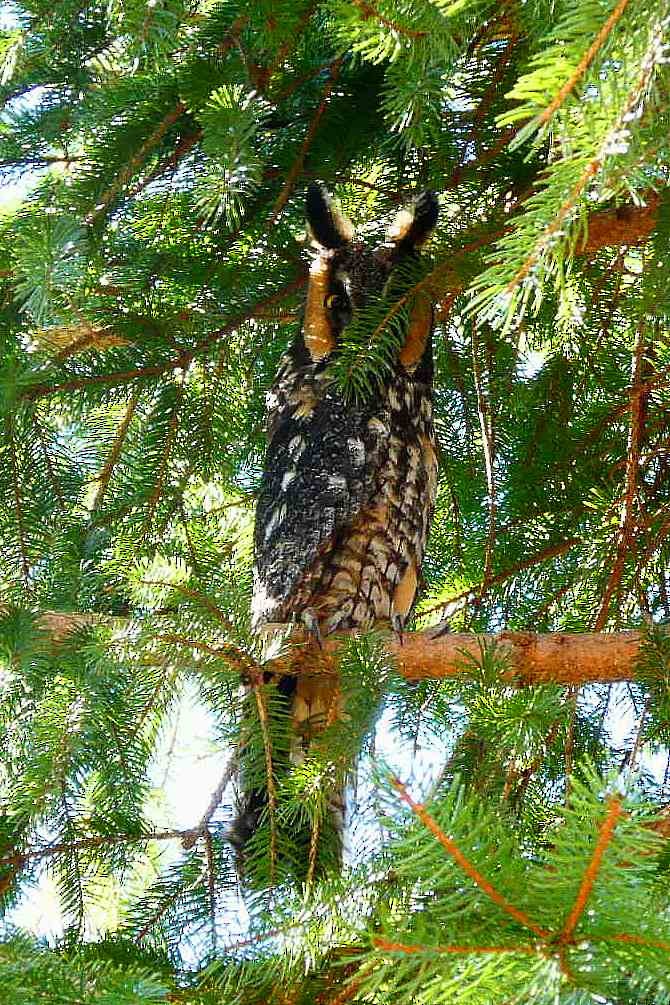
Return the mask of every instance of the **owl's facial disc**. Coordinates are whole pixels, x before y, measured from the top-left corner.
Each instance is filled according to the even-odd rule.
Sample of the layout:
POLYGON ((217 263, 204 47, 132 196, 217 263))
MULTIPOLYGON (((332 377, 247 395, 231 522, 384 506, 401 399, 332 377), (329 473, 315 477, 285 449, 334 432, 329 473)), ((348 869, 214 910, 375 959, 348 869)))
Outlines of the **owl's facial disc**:
POLYGON ((305 344, 314 360, 322 360, 334 350, 343 331, 351 322, 355 311, 361 310, 382 294, 395 265, 406 256, 416 254, 416 249, 426 241, 436 223, 438 212, 437 196, 431 192, 425 192, 415 198, 397 217, 388 235, 388 243, 375 250, 354 241, 353 228, 326 189, 320 185, 312 184, 308 188, 306 206, 309 231, 318 252, 310 270, 304 329, 305 344))

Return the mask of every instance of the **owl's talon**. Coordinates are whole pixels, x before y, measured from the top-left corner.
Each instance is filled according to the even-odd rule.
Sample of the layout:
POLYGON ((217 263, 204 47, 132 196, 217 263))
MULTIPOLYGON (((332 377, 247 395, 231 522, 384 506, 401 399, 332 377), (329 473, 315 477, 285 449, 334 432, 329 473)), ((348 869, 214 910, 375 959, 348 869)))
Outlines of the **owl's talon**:
POLYGON ((310 609, 308 609, 302 612, 301 619, 306 630, 316 641, 320 649, 323 649, 322 636, 318 619, 314 611, 310 609))
POLYGON ((405 621, 405 617, 397 612, 392 614, 391 619, 391 626, 397 637, 399 645, 403 647, 405 621))
POLYGON ((444 621, 437 626, 437 631, 431 636, 431 640, 437 639, 451 632, 451 625, 448 619, 444 621))

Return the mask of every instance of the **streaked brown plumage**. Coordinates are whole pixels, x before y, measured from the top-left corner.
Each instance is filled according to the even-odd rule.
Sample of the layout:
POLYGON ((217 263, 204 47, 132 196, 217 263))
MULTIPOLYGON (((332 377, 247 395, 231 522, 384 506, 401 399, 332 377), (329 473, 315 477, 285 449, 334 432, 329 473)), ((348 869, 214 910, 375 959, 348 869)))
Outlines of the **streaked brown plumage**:
MULTIPOLYGON (((319 636, 341 629, 366 629, 381 622, 401 629, 414 603, 436 493, 437 458, 432 416, 432 305, 426 300, 416 300, 393 370, 363 403, 348 402, 332 379, 328 366, 338 353, 338 340, 355 312, 380 295, 396 267, 427 239, 437 220, 437 199, 426 192, 398 216, 387 243, 374 251, 352 240, 351 226, 338 213, 325 189, 310 185, 306 210, 317 253, 310 271, 303 329, 282 360, 268 399, 268 449, 256 516, 253 621, 256 630, 268 624, 300 621, 319 636)), ((312 735, 321 729, 338 702, 335 688, 301 680, 297 688, 283 683, 291 703, 296 741, 291 758, 299 760, 312 735)), ((249 810, 245 833, 254 827, 249 810)))

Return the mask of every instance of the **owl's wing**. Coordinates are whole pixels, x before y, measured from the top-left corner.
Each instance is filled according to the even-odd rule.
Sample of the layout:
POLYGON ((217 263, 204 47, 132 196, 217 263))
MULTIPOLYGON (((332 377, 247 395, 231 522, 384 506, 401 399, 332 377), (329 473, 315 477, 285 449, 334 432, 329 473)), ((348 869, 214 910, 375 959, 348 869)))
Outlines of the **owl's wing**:
POLYGON ((316 398, 310 394, 308 384, 303 386, 302 398, 295 403, 275 398, 275 408, 270 410, 271 435, 256 514, 253 620, 255 627, 266 622, 287 620, 291 613, 291 598, 323 553, 333 546, 339 534, 372 498, 376 491, 382 442, 388 429, 378 411, 357 410, 345 405, 333 388, 316 398))

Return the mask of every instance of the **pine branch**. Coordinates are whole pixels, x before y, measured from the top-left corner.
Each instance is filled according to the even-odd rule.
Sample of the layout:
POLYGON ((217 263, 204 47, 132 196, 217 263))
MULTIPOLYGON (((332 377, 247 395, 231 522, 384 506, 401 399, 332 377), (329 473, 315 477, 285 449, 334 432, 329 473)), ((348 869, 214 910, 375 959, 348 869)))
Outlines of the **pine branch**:
POLYGON ((324 89, 321 101, 309 125, 298 155, 288 172, 286 181, 272 209, 268 223, 269 227, 273 226, 289 198, 297 180, 302 171, 307 152, 313 141, 327 107, 331 92, 337 81, 341 67, 342 59, 335 61, 330 72, 330 77, 324 89))
POLYGON ((64 508, 65 501, 60 481, 56 473, 48 447, 45 441, 44 431, 37 412, 33 411, 30 416, 33 427, 37 434, 45 465, 54 494, 61 508, 64 508))
MULTIPOLYGON (((571 219, 575 211, 577 204, 588 185, 600 172, 607 158, 607 151, 611 144, 613 138, 627 121, 649 85, 656 67, 655 59, 648 58, 645 62, 642 72, 635 85, 631 90, 615 123, 606 134, 595 155, 584 168, 569 194, 557 211, 553 219, 538 237, 530 253, 505 288, 507 294, 513 293, 518 286, 525 280, 550 246, 555 237, 562 231, 565 222, 571 219)), ((652 45, 657 48, 660 43, 655 38, 652 45)))
POLYGON ((192 833, 191 829, 181 830, 170 829, 166 830, 133 835, 123 834, 95 836, 57 843, 38 848, 28 849, 23 852, 0 857, 0 866, 12 866, 21 868, 29 862, 38 861, 74 851, 117 844, 140 843, 152 840, 160 841, 177 839, 182 841, 186 838, 190 838, 192 833))
POLYGON ((617 542, 616 557, 604 591, 601 606, 594 625, 595 631, 601 631, 607 622, 611 600, 614 594, 619 588, 626 558, 633 543, 635 519, 635 503, 640 462, 640 450, 644 419, 647 392, 641 391, 642 379, 643 357, 645 344, 642 332, 638 329, 632 364, 630 406, 630 425, 626 466, 626 485, 622 520, 617 542))
POLYGON ((453 840, 446 835, 422 804, 415 801, 401 781, 396 777, 392 777, 391 782, 401 798, 453 859, 482 892, 502 910, 520 924, 531 931, 541 939, 549 936, 549 931, 536 924, 522 911, 508 901, 476 868, 467 858, 453 840))
POLYGON ((541 953, 541 949, 532 946, 524 945, 496 946, 478 945, 435 945, 407 944, 390 941, 379 937, 374 937, 372 941, 373 946, 383 951, 401 953, 406 955, 423 954, 429 956, 433 954, 459 955, 524 954, 534 955, 541 953))
POLYGON ((160 143, 169 130, 187 110, 186 105, 179 100, 174 108, 169 111, 162 119, 151 135, 145 140, 116 178, 112 184, 99 200, 94 209, 87 218, 86 222, 91 225, 103 214, 120 193, 149 155, 160 143))
POLYGON ((179 414, 184 395, 184 381, 182 377, 177 386, 177 391, 163 448, 156 480, 148 500, 145 527, 149 528, 162 493, 168 464, 173 448, 179 425, 179 414))
POLYGON ((161 364, 137 368, 125 371, 95 374, 88 377, 76 378, 55 385, 36 384, 26 389, 22 396, 28 400, 35 400, 55 394, 85 389, 89 387, 101 384, 109 386, 124 385, 136 380, 159 376, 177 369, 187 369, 197 356, 234 332, 247 321, 254 317, 257 311, 273 306, 294 293, 306 284, 306 276, 300 276, 287 284, 279 291, 257 302, 249 309, 236 317, 222 328, 218 329, 199 341, 191 348, 182 348, 178 356, 161 364))
MULTIPOLYGON (((390 636, 384 638, 384 648, 395 657, 398 671, 406 680, 445 679, 469 676, 469 666, 481 658, 481 645, 501 647, 506 653, 511 669, 500 676, 500 687, 520 687, 547 684, 567 684, 606 683, 636 679, 636 666, 643 641, 642 633, 634 631, 598 634, 537 633, 505 631, 495 635, 476 635, 445 632, 435 635, 435 629, 422 632, 404 633, 401 641, 390 636)), ((295 629, 290 638, 304 645, 293 645, 287 654, 269 663, 265 669, 272 673, 293 674, 303 673, 337 675, 337 654, 343 642, 326 638, 321 649, 313 645, 300 629, 295 629)))
POLYGON ((28 587, 30 572, 30 564, 28 553, 24 515, 24 507, 18 463, 16 452, 16 443, 14 429, 14 417, 9 413, 5 419, 5 426, 10 463, 17 530, 23 580, 26 588, 28 587))
POLYGON ((418 31, 407 28, 384 16, 370 3, 365 0, 352 0, 353 5, 361 11, 363 20, 373 19, 397 34, 411 39, 415 39, 425 37, 426 31, 418 31))
POLYGON ((108 457, 98 478, 98 487, 91 508, 93 512, 100 508, 106 494, 113 471, 120 458, 128 430, 133 418, 139 399, 139 395, 132 395, 129 399, 125 412, 118 429, 108 457))
POLYGON ((612 934, 593 936, 594 941, 602 940, 603 941, 612 941, 641 946, 647 946, 660 949, 670 955, 670 943, 664 941, 652 939, 627 933, 619 933, 617 934, 612 934))
POLYGON ((489 523, 485 551, 485 557, 482 593, 488 589, 491 580, 497 527, 497 496, 495 480, 495 447, 490 403, 483 390, 481 369, 478 357, 478 344, 476 334, 476 326, 473 325, 471 342, 473 371, 482 441, 487 485, 487 499, 489 523))
POLYGON ((318 6, 316 2, 310 2, 304 11, 294 29, 279 48, 272 63, 267 69, 267 74, 268 84, 281 67, 304 33, 318 6))
POLYGON ((480 598, 492 588, 505 582, 519 573, 550 559, 564 554, 576 546, 582 543, 581 539, 575 537, 548 547, 513 566, 491 577, 488 582, 484 579, 470 587, 444 599, 439 603, 427 608, 420 608, 419 613, 420 617, 425 617, 438 612, 443 612, 447 607, 451 610, 455 603, 476 597, 480 598))
POLYGON ((619 0, 617 6, 605 22, 591 45, 570 77, 561 88, 547 108, 541 113, 537 120, 537 127, 540 128, 550 120, 557 110, 561 107, 583 77, 591 65, 628 6, 630 0, 619 0))
POLYGON ((189 135, 182 138, 177 145, 174 151, 166 158, 160 162, 127 192, 127 198, 132 199, 147 187, 153 181, 176 168, 179 163, 193 148, 202 138, 203 133, 200 128, 189 135))
POLYGON ((620 798, 615 795, 610 798, 606 815, 599 831, 598 837, 592 858, 585 872, 574 904, 564 924, 558 940, 565 943, 571 941, 576 927, 585 909, 594 884, 597 878, 605 851, 612 839, 617 823, 623 812, 620 798))
POLYGON ((270 832, 269 861, 270 861, 269 884, 270 888, 274 888, 277 865, 277 822, 276 818, 277 806, 277 794, 274 777, 272 740, 271 739, 266 701, 261 689, 263 678, 261 674, 255 673, 251 678, 251 685, 254 694, 262 736, 265 760, 267 790, 268 796, 268 812, 270 832))

